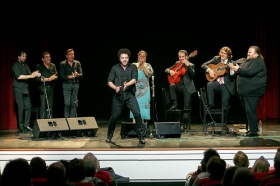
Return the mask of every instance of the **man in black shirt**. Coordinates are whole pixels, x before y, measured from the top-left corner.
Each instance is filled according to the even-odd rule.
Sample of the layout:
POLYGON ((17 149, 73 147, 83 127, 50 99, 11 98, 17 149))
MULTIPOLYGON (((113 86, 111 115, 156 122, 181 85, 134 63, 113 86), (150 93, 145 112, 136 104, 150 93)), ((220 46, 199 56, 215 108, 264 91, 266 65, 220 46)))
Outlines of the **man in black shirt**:
POLYGON ((73 49, 69 49, 67 50, 66 51, 66 60, 62 61, 60 64, 60 78, 62 79, 63 83, 64 106, 64 117, 66 118, 70 118, 77 117, 76 108, 77 110, 78 103, 78 99, 79 82, 79 78, 82 77, 82 70, 80 61, 74 60, 74 51, 73 49))
POLYGON ((18 120, 20 129, 18 130, 21 132, 27 131, 31 131, 32 129, 28 126, 30 125, 31 107, 31 103, 29 95, 28 81, 27 80, 32 78, 39 77, 42 75, 37 71, 31 73, 29 66, 25 63, 26 59, 26 52, 21 50, 18 54, 18 61, 14 63, 13 67, 12 68, 12 74, 14 79, 13 86, 13 91, 16 101, 18 108, 18 120))
POLYGON ((40 113, 40 118, 43 119, 48 119, 52 118, 53 114, 52 110, 53 108, 54 87, 54 82, 57 78, 57 70, 55 64, 51 63, 51 59, 50 54, 49 52, 44 52, 42 55, 42 59, 43 63, 41 63, 36 66, 36 70, 41 73, 41 78, 37 77, 36 80, 41 82, 39 86, 40 100, 41 104, 40 113))
POLYGON ((136 121, 138 131, 139 141, 140 144, 145 144, 145 140, 143 138, 143 134, 142 121, 139 106, 137 101, 135 97, 135 93, 136 89, 135 84, 138 77, 138 72, 136 66, 129 63, 130 51, 127 49, 121 49, 118 51, 118 55, 120 63, 113 66, 109 74, 107 82, 109 87, 115 91, 112 102, 112 114, 109 123, 107 136, 106 143, 110 143, 115 129, 117 120, 120 115, 124 105, 126 104, 133 114, 136 121))

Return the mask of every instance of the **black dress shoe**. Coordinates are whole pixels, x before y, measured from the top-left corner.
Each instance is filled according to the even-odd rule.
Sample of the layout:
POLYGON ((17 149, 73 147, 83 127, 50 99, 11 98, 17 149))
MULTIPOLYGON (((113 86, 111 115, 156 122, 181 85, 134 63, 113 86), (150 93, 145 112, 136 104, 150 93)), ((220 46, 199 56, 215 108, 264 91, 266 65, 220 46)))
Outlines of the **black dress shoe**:
POLYGON ((252 137, 259 136, 257 135, 259 134, 250 132, 246 134, 245 133, 244 137, 252 137))
POLYGON ((21 128, 17 131, 20 133, 24 133, 26 131, 22 128, 21 128))
POLYGON ((112 136, 108 136, 106 140, 104 141, 107 143, 111 143, 112 136))
POLYGON ((141 137, 140 135, 139 140, 139 144, 145 144, 145 141, 142 135, 141 137))
POLYGON ((23 128, 27 131, 31 131, 33 130, 29 127, 25 127, 23 128))

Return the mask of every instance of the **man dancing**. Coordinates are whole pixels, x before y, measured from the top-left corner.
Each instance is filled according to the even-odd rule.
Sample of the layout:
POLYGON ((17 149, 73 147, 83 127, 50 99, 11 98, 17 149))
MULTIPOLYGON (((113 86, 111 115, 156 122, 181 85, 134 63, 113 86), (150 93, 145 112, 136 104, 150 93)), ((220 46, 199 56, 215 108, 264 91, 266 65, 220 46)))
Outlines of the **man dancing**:
POLYGON ((136 89, 135 84, 138 77, 137 67, 129 63, 130 51, 127 49, 121 49, 118 51, 118 55, 120 63, 113 66, 109 74, 107 82, 109 87, 115 91, 114 96, 113 94, 111 116, 109 123, 107 137, 106 142, 109 143, 111 142, 116 125, 117 120, 120 115, 124 105, 126 104, 127 106, 133 114, 134 118, 135 118, 138 132, 139 140, 139 144, 145 144, 145 140, 143 138, 143 134, 142 121, 139 106, 137 101, 135 97, 135 93, 136 89))

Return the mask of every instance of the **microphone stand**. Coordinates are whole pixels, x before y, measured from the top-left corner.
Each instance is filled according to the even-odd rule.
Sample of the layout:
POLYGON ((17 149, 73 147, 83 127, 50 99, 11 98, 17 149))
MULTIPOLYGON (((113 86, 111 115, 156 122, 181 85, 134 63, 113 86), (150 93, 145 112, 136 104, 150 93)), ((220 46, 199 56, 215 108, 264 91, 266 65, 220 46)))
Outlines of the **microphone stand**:
POLYGON ((77 95, 75 93, 76 85, 77 82, 78 84, 78 80, 76 80, 73 72, 72 71, 72 75, 75 82, 73 94, 74 92, 76 100, 75 101, 76 108, 75 106, 75 117, 77 117, 77 112, 78 102, 77 95))
POLYGON ((43 84, 45 97, 47 106, 47 109, 46 110, 48 114, 47 119, 51 119, 51 110, 49 106, 48 96, 46 90, 45 79, 42 75, 41 77, 43 80, 43 84))
POLYGON ((155 89, 154 80, 154 76, 152 76, 152 84, 151 88, 152 92, 152 100, 153 100, 152 104, 153 110, 153 114, 152 119, 153 117, 153 122, 157 121, 156 119, 155 121, 155 116, 157 120, 157 114, 155 112, 156 105, 155 96, 155 89))

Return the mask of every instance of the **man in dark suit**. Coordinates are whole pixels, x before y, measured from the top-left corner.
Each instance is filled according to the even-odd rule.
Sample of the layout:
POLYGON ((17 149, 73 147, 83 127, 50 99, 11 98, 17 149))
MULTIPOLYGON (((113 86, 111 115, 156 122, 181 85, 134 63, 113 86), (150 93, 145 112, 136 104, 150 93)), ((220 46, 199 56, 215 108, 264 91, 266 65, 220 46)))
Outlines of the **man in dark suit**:
POLYGON ((221 93, 222 101, 222 108, 224 111, 228 110, 231 96, 236 94, 236 88, 235 79, 230 76, 229 71, 229 67, 226 68, 226 73, 223 73, 225 74, 214 79, 216 75, 212 69, 207 66, 211 64, 217 65, 222 62, 225 66, 226 65, 232 62, 231 57, 232 59, 232 52, 230 48, 225 46, 225 47, 221 48, 219 54, 219 56, 215 56, 214 58, 207 62, 203 63, 201 67, 205 70, 206 73, 209 73, 209 76, 215 80, 212 81, 207 84, 207 89, 209 105, 208 105, 211 110, 215 107, 214 98, 216 93, 219 92, 221 93))
MULTIPOLYGON (((180 75, 182 75, 180 80, 178 84, 172 83, 170 85, 169 90, 172 103, 172 107, 168 110, 174 110, 178 109, 177 96, 177 92, 182 92, 184 97, 184 109, 189 109, 191 104, 191 102, 192 94, 196 92, 196 89, 193 80, 193 78, 195 74, 195 65, 189 62, 188 59, 188 54, 186 50, 179 50, 178 55, 179 61, 178 61, 172 66, 166 69, 165 72, 169 75, 173 77, 176 76, 176 72, 174 72, 173 68, 180 65, 178 64, 183 64, 182 68, 185 68, 185 73, 180 75)), ((186 112, 183 119, 187 118, 187 113, 186 112)))
POLYGON ((250 137, 257 136, 258 128, 257 124, 257 120, 258 120, 256 111, 261 98, 264 94, 266 90, 267 82, 267 72, 265 64, 259 46, 251 46, 248 51, 246 61, 239 66, 238 64, 236 65, 228 64, 231 69, 231 73, 233 77, 236 77, 237 90, 243 104, 244 108, 246 112, 247 120, 250 130, 245 136, 250 137))

